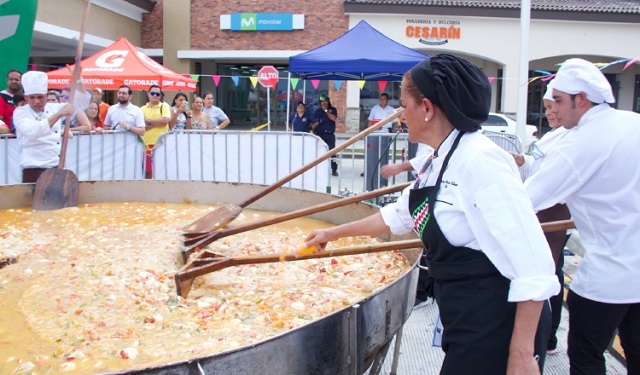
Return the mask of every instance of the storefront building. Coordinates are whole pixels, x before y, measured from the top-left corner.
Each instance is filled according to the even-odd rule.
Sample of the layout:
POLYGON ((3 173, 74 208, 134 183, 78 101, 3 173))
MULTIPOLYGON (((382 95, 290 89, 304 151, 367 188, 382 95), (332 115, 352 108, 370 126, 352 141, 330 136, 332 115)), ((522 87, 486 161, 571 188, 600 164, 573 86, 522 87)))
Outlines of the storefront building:
MULTIPOLYGON (((271 92, 272 130, 284 130, 288 88, 292 104, 303 99, 310 106, 316 104, 319 94, 328 93, 339 112, 339 129, 354 133, 365 121, 366 109, 377 102, 381 89, 390 94, 393 103, 399 96, 399 83, 358 82, 308 81, 287 81, 289 57, 323 45, 335 39, 362 20, 397 42, 426 54, 450 53, 469 59, 481 67, 490 78, 493 89, 492 112, 515 113, 517 105, 520 14, 519 1, 464 1, 424 0, 400 2, 389 0, 330 0, 323 2, 292 1, 288 3, 243 1, 229 2, 206 0, 93 0, 92 21, 88 30, 86 56, 124 35, 144 51, 178 73, 190 73, 199 79, 199 93, 213 91, 216 104, 225 110, 235 123, 263 124, 266 120, 266 91, 256 81, 257 70, 266 65, 274 65, 280 72, 280 80, 276 89, 271 92)), ((541 122, 540 112, 541 98, 546 86, 544 77, 558 70, 558 64, 570 57, 581 57, 597 63, 607 63, 622 60, 603 69, 613 86, 619 109, 640 111, 640 67, 636 62, 626 66, 629 61, 640 56, 640 47, 636 40, 640 32, 640 3, 633 1, 595 1, 590 4, 562 0, 540 2, 532 0, 529 52, 530 63, 527 119, 529 123, 541 122)), ((55 35, 79 29, 83 0, 40 0, 32 58, 34 64, 60 65, 73 59, 72 39, 62 43, 55 35), (71 10, 65 15, 57 15, 46 8, 53 3, 71 10), (42 53, 44 47, 55 47, 57 42, 57 52, 42 53)), ((166 100, 170 102, 173 96, 170 92, 166 100)))

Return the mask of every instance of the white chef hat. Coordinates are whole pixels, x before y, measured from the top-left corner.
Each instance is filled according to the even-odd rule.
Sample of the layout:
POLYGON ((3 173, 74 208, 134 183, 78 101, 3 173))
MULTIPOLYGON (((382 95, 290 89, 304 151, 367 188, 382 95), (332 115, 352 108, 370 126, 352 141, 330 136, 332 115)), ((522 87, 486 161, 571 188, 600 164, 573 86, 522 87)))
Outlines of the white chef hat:
POLYGON ((566 60, 558 71, 554 80, 554 88, 568 94, 576 94, 584 92, 589 100, 594 103, 614 103, 615 101, 611 86, 608 81, 599 69, 592 63, 582 59, 576 58, 566 60))
POLYGON ((48 78, 46 73, 38 71, 28 71, 23 74, 21 80, 25 95, 42 94, 46 94, 48 85, 48 78))
POLYGON ((554 101, 552 93, 555 85, 555 80, 551 80, 547 85, 547 88, 545 93, 543 97, 544 100, 547 100, 554 101))

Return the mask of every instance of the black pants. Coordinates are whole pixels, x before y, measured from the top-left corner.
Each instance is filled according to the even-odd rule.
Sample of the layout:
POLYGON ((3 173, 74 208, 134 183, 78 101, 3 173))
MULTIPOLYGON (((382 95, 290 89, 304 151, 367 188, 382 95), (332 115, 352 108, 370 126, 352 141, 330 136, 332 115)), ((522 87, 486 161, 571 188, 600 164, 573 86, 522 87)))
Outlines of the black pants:
POLYGON ((510 342, 513 329, 517 304, 507 301, 510 281, 501 275, 447 282, 436 281, 434 289, 435 298, 439 306, 441 319, 444 329, 442 348, 446 354, 440 375, 493 375, 506 373, 510 342))
POLYGON ((35 183, 39 177, 47 168, 25 168, 27 169, 23 169, 22 180, 23 183, 35 183))
MULTIPOLYGON (((335 148, 335 144, 336 140, 335 135, 334 133, 318 133, 320 134, 315 134, 319 137, 326 143, 330 150, 334 148, 335 148)), ((333 172, 336 172, 338 168, 337 162, 335 160, 335 155, 331 157, 331 167, 333 172)))
POLYGON ((561 317, 563 304, 564 290, 564 275, 563 271, 564 261, 564 256, 560 254, 556 267, 556 275, 561 286, 560 292, 555 296, 554 296, 549 299, 551 306, 551 314, 552 319, 550 336, 548 341, 547 350, 556 350, 558 339, 557 341, 556 333, 561 321, 561 317))
POLYGON ((617 327, 627 363, 627 374, 640 375, 640 303, 626 304, 613 304, 597 302, 580 296, 570 290, 566 301, 569 308, 569 325, 568 352, 570 363, 570 375, 600 375, 606 373, 604 354, 617 327))

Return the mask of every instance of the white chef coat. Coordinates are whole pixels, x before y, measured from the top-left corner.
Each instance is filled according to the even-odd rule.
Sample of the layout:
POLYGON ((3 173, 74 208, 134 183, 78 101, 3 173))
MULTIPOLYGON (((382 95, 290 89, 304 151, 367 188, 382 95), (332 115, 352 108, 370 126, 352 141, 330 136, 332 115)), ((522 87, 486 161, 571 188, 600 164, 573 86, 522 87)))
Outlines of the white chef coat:
POLYGON ((113 130, 119 130, 119 121, 122 121, 132 127, 145 128, 145 122, 142 110, 137 106, 129 102, 126 107, 119 104, 112 105, 107 112, 104 124, 106 126, 111 126, 113 130))
MULTIPOLYGON (((434 214, 444 235, 452 245, 483 251, 503 276, 511 280, 508 300, 512 302, 531 300, 545 300, 559 292, 560 288, 555 272, 555 267, 550 250, 517 171, 517 167, 511 156, 478 132, 463 135, 444 173, 434 209, 434 214)), ((410 187, 404 190, 396 204, 383 207, 381 211, 385 223, 398 235, 413 230, 414 224, 408 209, 410 187)), ((434 186, 445 158, 458 132, 454 130, 440 146, 431 166, 420 179, 424 186, 434 186)))
POLYGON ((572 291, 585 298, 604 303, 640 303, 640 283, 636 282, 640 269, 640 152, 640 115, 632 112, 615 110, 603 103, 589 110, 567 134, 550 149, 540 170, 525 181, 525 187, 532 201, 535 210, 541 210, 562 201, 566 201, 580 235, 585 254, 571 285, 572 291))
POLYGON ((524 163, 519 168, 522 174, 527 178, 537 171, 544 160, 545 156, 557 141, 566 135, 568 129, 562 127, 558 127, 548 132, 538 141, 532 145, 532 151, 528 154, 524 154, 524 163))
POLYGON ((433 153, 433 148, 425 144, 419 143, 415 157, 409 160, 409 162, 413 169, 412 173, 417 176, 417 173, 424 164, 430 155, 431 156, 433 153))
MULTIPOLYGON (((21 168, 50 168, 58 165, 61 150, 62 134, 63 127, 61 125, 65 117, 60 118, 51 128, 49 125, 48 118, 58 112, 64 107, 65 103, 46 103, 45 107, 43 112, 39 113, 33 110, 29 104, 15 109, 13 119, 16 129, 17 138, 21 147, 20 164, 21 168)), ((87 108, 92 96, 90 92, 81 93, 77 91, 74 97, 74 108, 78 111, 83 111, 87 108)))
MULTIPOLYGON (((382 120, 393 114, 395 110, 392 106, 388 105, 383 109, 379 104, 375 104, 371 109, 368 119, 369 121, 378 120, 382 120)), ((377 131, 381 131, 389 133, 392 127, 393 120, 385 125, 377 131)))

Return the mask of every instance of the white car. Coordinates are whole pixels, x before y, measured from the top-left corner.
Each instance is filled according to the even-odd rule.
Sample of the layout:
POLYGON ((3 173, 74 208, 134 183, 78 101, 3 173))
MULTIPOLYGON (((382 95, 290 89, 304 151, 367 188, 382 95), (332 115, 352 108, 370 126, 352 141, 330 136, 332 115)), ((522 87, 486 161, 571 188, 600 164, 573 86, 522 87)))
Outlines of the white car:
MULTIPOLYGON (((506 115, 495 113, 490 113, 487 121, 482 124, 481 125, 483 131, 489 131, 499 133, 504 133, 510 135, 516 135, 516 121, 515 121, 506 115)), ((521 140, 525 152, 528 150, 531 144, 538 140, 537 137, 537 128, 532 125, 526 125, 526 136, 524 141, 521 140)))

